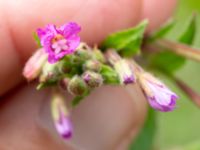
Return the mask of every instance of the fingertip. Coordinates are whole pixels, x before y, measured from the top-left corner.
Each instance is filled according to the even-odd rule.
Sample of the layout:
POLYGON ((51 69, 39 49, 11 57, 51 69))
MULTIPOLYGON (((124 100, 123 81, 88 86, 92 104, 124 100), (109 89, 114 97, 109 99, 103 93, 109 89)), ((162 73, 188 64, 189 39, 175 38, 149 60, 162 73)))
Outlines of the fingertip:
POLYGON ((147 18, 150 22, 148 29, 148 32, 150 32, 155 29, 157 28, 170 17, 173 13, 174 12, 177 1, 178 0, 169 0, 165 1, 155 0, 143 0, 142 18, 142 19, 147 18))

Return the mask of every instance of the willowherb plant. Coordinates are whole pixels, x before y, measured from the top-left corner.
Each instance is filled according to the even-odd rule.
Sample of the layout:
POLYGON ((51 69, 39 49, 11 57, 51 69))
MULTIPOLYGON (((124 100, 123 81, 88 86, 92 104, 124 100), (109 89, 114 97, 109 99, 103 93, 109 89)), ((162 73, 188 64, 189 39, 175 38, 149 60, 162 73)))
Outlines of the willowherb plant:
POLYGON ((200 104, 199 95, 179 79, 175 78, 173 74, 178 69, 183 66, 186 59, 192 59, 200 62, 200 51, 191 47, 195 33, 195 15, 189 19, 187 27, 176 40, 171 40, 166 36, 171 30, 175 22, 172 21, 168 23, 155 32, 144 36, 145 30, 148 23, 146 20, 137 25, 136 27, 114 33, 107 37, 98 48, 97 46, 91 47, 85 43, 81 42, 78 34, 82 28, 75 23, 71 22, 59 27, 51 24, 46 26, 44 29, 37 29, 36 40, 40 42, 41 48, 36 51, 26 64, 23 73, 24 77, 29 81, 36 79, 38 79, 39 83, 37 87, 38 90, 48 87, 52 87, 52 96, 51 103, 52 117, 55 123, 55 126, 59 134, 64 138, 69 138, 72 134, 72 125, 70 121, 70 112, 65 103, 65 98, 60 90, 68 91, 73 97, 71 108, 77 105, 96 88, 107 84, 115 86, 120 85, 125 86, 128 84, 134 84, 138 82, 151 107, 157 110, 165 112, 174 110, 176 107, 177 94, 170 90, 166 85, 147 70, 160 72, 168 76, 175 81, 175 83, 193 99, 196 104, 200 104))

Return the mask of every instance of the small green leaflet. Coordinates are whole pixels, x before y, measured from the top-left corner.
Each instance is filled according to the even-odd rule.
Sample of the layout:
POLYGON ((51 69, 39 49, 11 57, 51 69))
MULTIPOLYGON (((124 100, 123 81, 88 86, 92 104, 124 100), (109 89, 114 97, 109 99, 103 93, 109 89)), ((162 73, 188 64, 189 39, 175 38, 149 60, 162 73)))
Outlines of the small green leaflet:
POLYGON ((75 96, 74 99, 73 99, 71 104, 73 108, 74 107, 77 106, 82 100, 90 94, 90 93, 89 89, 88 91, 83 94, 84 95, 79 96, 75 96))
MULTIPOLYGON (((183 56, 180 56, 176 54, 171 51, 164 50, 164 51, 159 52, 150 58, 151 66, 155 67, 164 72, 168 74, 170 74, 172 73, 184 65, 186 60, 183 56)), ((196 29, 196 16, 191 16, 185 23, 185 27, 184 29, 179 35, 176 39, 176 41, 189 45, 192 45, 194 40, 196 29)), ((170 27, 170 25, 163 28, 166 29, 167 27, 167 30, 164 30, 165 32, 161 34, 159 34, 163 36, 157 36, 160 38, 165 38, 165 36, 172 28, 172 24, 170 27)), ((160 32, 162 31, 158 31, 157 34, 160 32)), ((162 28, 161 30, 163 30, 162 28)), ((170 38, 169 39, 170 41, 170 38)))
POLYGON ((151 108, 149 108, 148 116, 146 120, 145 124, 139 135, 130 146, 129 149, 130 150, 151 150, 153 145, 153 141, 156 129, 156 115, 155 111, 151 108))
POLYGON ((182 33, 178 39, 179 42, 182 43, 189 45, 192 45, 195 37, 196 27, 196 15, 194 15, 190 17, 188 22, 186 30, 182 33))
POLYGON ((156 31, 150 35, 149 39, 148 37, 148 42, 153 42, 158 39, 164 37, 165 37, 166 34, 170 31, 171 31, 171 30, 174 26, 175 25, 175 21, 173 20, 169 20, 168 22, 157 31, 156 31))
POLYGON ((39 47, 42 47, 41 44, 40 40, 36 32, 34 32, 33 35, 33 37, 39 47))
POLYGON ((55 86, 57 83, 56 81, 48 81, 50 82, 46 82, 42 83, 44 82, 38 84, 36 88, 38 90, 40 90, 47 87, 55 86))
POLYGON ((107 65, 102 65, 102 67, 100 71, 100 73, 103 77, 104 81, 104 83, 109 84, 119 84, 120 83, 119 80, 118 73, 117 75, 116 71, 109 66, 107 65))
POLYGON ((121 54, 126 57, 131 57, 135 54, 139 53, 141 45, 143 39, 143 35, 146 27, 149 21, 145 20, 138 25, 138 26, 128 29, 118 32, 112 34, 107 37, 103 42, 101 46, 102 49, 113 48, 117 50, 121 54))

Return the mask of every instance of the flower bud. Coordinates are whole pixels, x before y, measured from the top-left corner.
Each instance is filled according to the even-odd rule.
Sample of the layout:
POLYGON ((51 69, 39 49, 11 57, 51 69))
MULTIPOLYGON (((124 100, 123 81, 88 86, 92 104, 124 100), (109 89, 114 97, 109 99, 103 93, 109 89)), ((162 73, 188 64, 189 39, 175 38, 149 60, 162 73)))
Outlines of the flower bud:
POLYGON ((70 72, 72 68, 70 63, 65 60, 60 60, 62 61, 59 61, 58 67, 59 71, 61 74, 65 74, 70 72))
POLYGON ((98 46, 94 47, 93 51, 92 49, 94 59, 98 60, 100 62, 104 63, 105 62, 105 58, 102 52, 101 53, 101 49, 100 51, 97 47, 98 46))
POLYGON ((58 77, 60 73, 59 68, 59 66, 58 68, 60 62, 57 62, 53 64, 51 64, 48 62, 46 62, 43 67, 42 72, 40 76, 40 82, 53 81, 59 80, 58 79, 58 77))
POLYGON ((58 84, 61 89, 66 91, 68 87, 68 84, 70 80, 70 79, 66 77, 62 79, 58 82, 58 84))
POLYGON ((89 60, 85 62, 84 67, 83 65, 84 70, 89 70, 97 72, 99 72, 101 68, 101 63, 99 61, 95 60, 89 60))
POLYGON ((83 78, 84 80, 90 88, 95 88, 101 86, 103 83, 103 79, 101 75, 95 72, 91 71, 87 71, 83 74, 83 78))
POLYGON ((30 81, 38 77, 38 76, 41 72, 42 68, 44 64, 47 60, 47 56, 45 52, 44 53, 43 49, 40 49, 36 51, 30 58, 25 65, 23 72, 23 76, 29 81, 30 81))
POLYGON ((79 96, 77 95, 83 95, 88 89, 88 88, 85 82, 80 76, 76 75, 69 81, 68 86, 68 90, 71 94, 79 96))
POLYGON ((77 55, 79 59, 82 60, 87 60, 92 58, 92 54, 91 49, 87 44, 83 43, 81 43, 77 49, 75 53, 76 57, 77 55))
POLYGON ((110 49, 110 51, 109 49, 106 53, 107 60, 111 63, 118 74, 121 84, 127 84, 134 83, 135 81, 135 77, 133 71, 133 70, 130 66, 129 62, 121 58, 115 50, 110 49))
POLYGON ((145 72, 144 74, 144 72, 140 74, 139 78, 139 82, 147 98, 149 103, 154 109, 165 112, 174 110, 176 106, 176 101, 178 98, 178 96, 167 87, 167 86, 157 79, 150 74, 145 72))
POLYGON ((132 70, 126 60, 119 60, 121 61, 117 61, 114 65, 114 67, 119 76, 120 82, 123 84, 128 84, 133 83, 135 82, 135 78, 132 70))
POLYGON ((53 120, 57 131, 61 136, 62 137, 66 139, 71 137, 72 135, 72 125, 69 117, 69 113, 64 102, 65 99, 64 96, 59 93, 54 92, 52 96, 51 105, 51 111, 53 120))
POLYGON ((119 54, 113 49, 110 49, 106 51, 105 55, 109 63, 113 65, 118 61, 122 59, 121 58, 119 54))

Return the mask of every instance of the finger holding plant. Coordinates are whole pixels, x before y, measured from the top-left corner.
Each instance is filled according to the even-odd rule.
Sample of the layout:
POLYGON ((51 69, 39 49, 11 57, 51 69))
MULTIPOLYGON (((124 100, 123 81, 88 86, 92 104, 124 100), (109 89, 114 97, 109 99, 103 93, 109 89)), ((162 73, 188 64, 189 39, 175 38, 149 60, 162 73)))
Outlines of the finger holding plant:
MULTIPOLYGON (((96 88, 104 85, 121 86, 138 83, 151 107, 159 111, 166 112, 174 110, 176 107, 176 102, 178 98, 178 95, 169 89, 168 86, 158 79, 148 71, 159 71, 174 79, 173 72, 183 65, 186 59, 193 59, 199 61, 200 54, 196 49, 189 47, 192 42, 191 38, 194 36, 195 16, 193 16, 183 34, 175 41, 165 38, 166 34, 172 29, 174 22, 171 22, 157 31, 148 35, 143 36, 148 23, 146 20, 142 22, 136 27, 114 33, 110 35, 103 41, 101 45, 92 47, 81 41, 78 35, 81 29, 79 25, 73 22, 68 23, 62 26, 58 27, 54 25, 48 25, 43 29, 38 29, 36 39, 41 47, 41 48, 36 51, 26 64, 23 74, 27 79, 29 81, 36 79, 40 82, 37 87, 38 90, 45 88, 52 88, 52 106, 51 104, 52 116, 58 133, 64 138, 70 138, 73 132, 72 125, 70 121, 70 110, 75 108, 78 104, 96 88), (67 108, 63 94, 67 90, 73 97, 71 104, 67 108), (172 67, 165 62, 179 64, 172 67)), ((185 90, 187 92, 191 95, 191 91, 185 90)), ((183 86, 180 84, 176 84, 179 85, 184 90, 183 86)))

